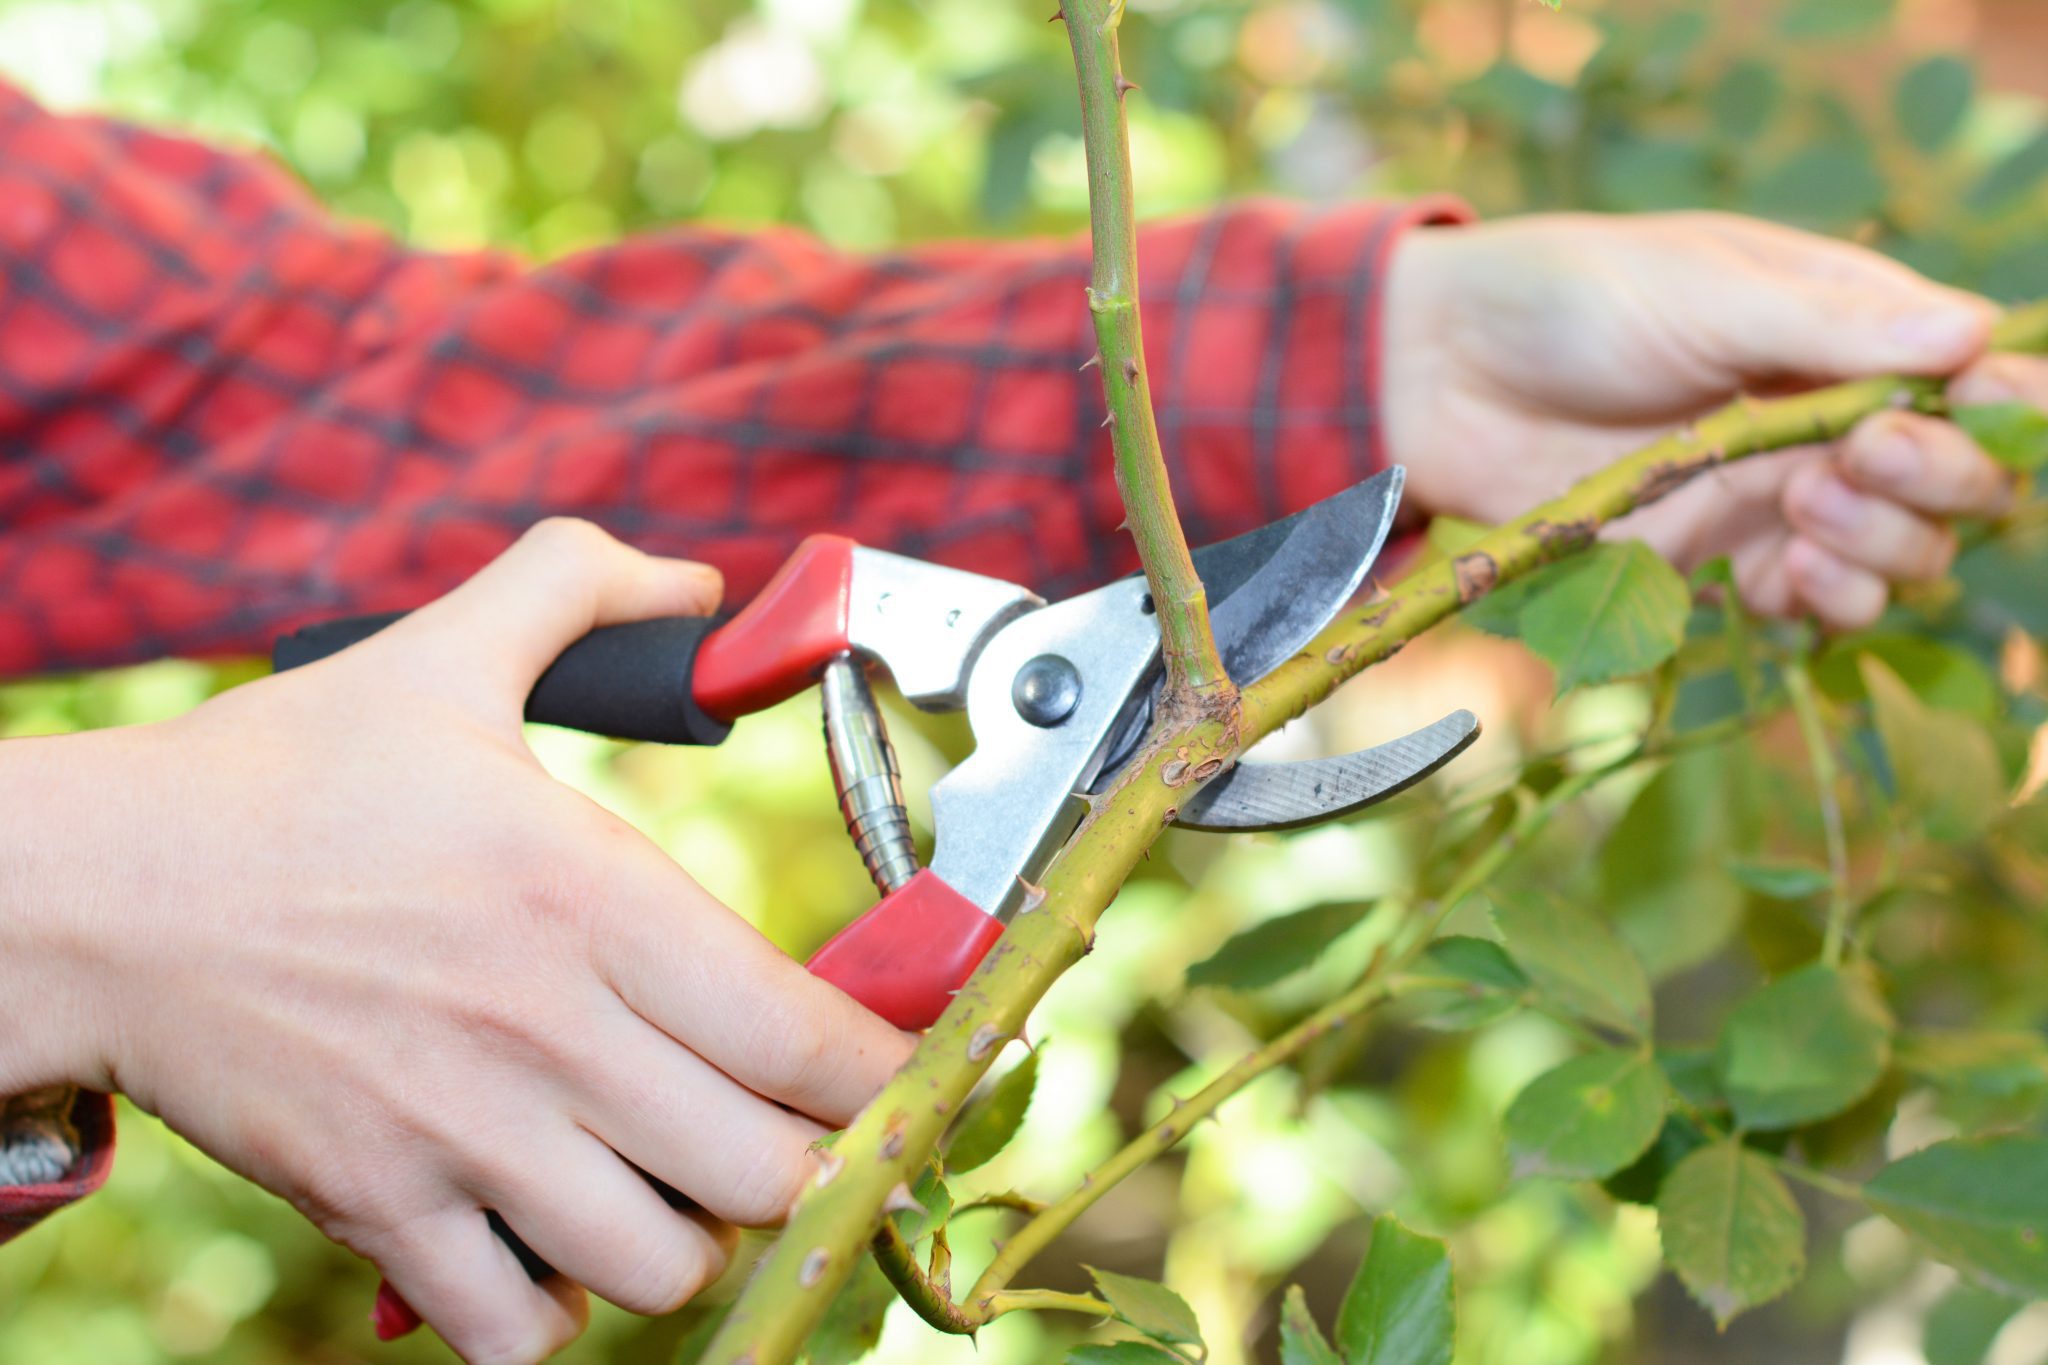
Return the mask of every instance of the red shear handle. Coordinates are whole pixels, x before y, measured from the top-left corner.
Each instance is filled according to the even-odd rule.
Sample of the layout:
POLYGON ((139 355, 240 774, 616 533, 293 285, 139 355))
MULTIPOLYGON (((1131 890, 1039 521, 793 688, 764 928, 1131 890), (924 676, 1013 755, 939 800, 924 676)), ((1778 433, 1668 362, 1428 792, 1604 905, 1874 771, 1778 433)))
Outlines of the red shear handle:
POLYGON ((1002 925, 926 868, 823 945, 807 964, 812 974, 830 982, 899 1028, 915 1030, 930 1027, 1000 936, 1002 925))

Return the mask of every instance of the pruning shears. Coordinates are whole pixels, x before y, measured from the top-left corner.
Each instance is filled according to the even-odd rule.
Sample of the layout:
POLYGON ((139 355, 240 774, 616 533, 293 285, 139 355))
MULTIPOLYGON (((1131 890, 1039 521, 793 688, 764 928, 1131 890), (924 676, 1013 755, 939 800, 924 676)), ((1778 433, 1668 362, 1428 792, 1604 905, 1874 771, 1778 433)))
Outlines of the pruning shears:
MULTIPOLYGON (((809 968, 902 1029, 930 1026, 993 944, 1087 807, 1140 747, 1163 681, 1159 631, 1145 579, 1135 575, 1054 604, 1013 583, 862 546, 842 536, 806 538, 762 591, 731 618, 667 618, 600 628, 569 647, 540 679, 527 702, 526 719, 635 740, 715 746, 738 720, 816 686, 821 700, 824 739, 844 822, 881 899, 811 956, 809 968), (931 712, 966 710, 976 747, 931 788, 934 858, 921 867, 913 842, 895 754, 867 675, 881 668, 909 704, 931 712)), ((1404 477, 1395 467, 1282 520, 1193 552, 1225 670, 1240 687, 1254 684, 1303 648, 1361 588, 1392 527, 1404 477)), ((1353 812, 1405 789, 1442 766, 1477 738, 1477 719, 1464 709, 1406 736, 1348 755, 1284 762, 1239 761, 1176 810, 1176 824, 1205 831, 1277 830, 1314 824, 1353 812)), ((278 640, 273 663, 283 671, 334 654, 398 619, 388 614, 316 624, 278 640)), ((378 1325, 407 1330, 418 1321, 386 1285, 379 1299, 378 1325)))

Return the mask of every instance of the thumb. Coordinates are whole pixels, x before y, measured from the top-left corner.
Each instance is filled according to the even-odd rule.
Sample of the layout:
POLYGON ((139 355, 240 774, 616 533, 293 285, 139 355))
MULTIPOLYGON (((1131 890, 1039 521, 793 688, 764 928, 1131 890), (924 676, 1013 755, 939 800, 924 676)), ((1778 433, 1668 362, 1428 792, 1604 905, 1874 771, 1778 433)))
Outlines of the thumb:
POLYGON ((1902 268, 1851 280, 1814 280, 1770 272, 1753 272, 1746 288, 1720 289, 1705 311, 1724 354, 1744 378, 1829 382, 1893 373, 1932 375, 1955 373, 1983 355, 1999 311, 1984 299, 1934 283, 1902 268))
POLYGON ((457 658, 495 691, 503 689, 522 701, 536 680, 570 644, 597 627, 664 616, 708 614, 719 606, 723 584, 718 570, 704 564, 649 555, 619 541, 589 521, 553 517, 536 524, 500 556, 448 595, 413 614, 387 634, 404 630, 417 645, 429 641, 443 658, 457 658))

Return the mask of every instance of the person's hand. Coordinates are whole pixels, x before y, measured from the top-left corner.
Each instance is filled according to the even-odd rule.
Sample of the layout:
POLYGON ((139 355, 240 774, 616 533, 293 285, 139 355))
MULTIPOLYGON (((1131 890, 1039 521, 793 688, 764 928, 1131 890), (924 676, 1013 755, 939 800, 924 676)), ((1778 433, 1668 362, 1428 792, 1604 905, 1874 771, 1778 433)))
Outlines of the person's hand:
POLYGON ((234 690, 172 723, 7 745, 0 752, 0 1010, 11 1036, 0 1052, 0 1095, 62 1080, 121 1090, 226 1164, 290 1200, 327 1234, 373 1260, 419 1313, 470 1361, 535 1361, 577 1335, 587 1312, 581 1287, 640 1313, 672 1311, 723 1270, 740 1226, 776 1224, 817 1167, 811 1143, 861 1109, 906 1057, 910 1040, 778 951, 632 829, 544 773, 520 734, 523 698, 558 652, 596 625, 712 609, 721 589, 712 570, 633 552, 584 522, 545 522, 469 583, 361 645, 299 671, 234 690), (485 1223, 488 1208, 562 1274, 535 1285, 485 1223), (671 1210, 634 1166, 694 1198, 703 1211, 671 1210))
MULTIPOLYGON (((1960 376, 1951 392, 1958 403, 2025 402, 2048 407, 2048 361, 1984 354, 1996 310, 1983 300, 1936 285, 1866 250, 1760 222, 1710 213, 1644 217, 1540 216, 1483 226, 1411 233, 1396 253, 1386 314, 1384 397, 1392 457, 1408 466, 1410 495, 1421 508, 1486 522, 1506 520, 1565 490, 1573 481, 1743 393, 1772 393, 1889 372, 1960 376)), ((1997 516, 2010 503, 2013 481, 1955 425, 1910 412, 1874 416, 1838 444, 1745 461, 1713 473, 1620 525, 1686 567, 1727 554, 1745 602, 1766 614, 1815 616, 1835 630, 1875 621, 1895 584, 1941 578, 1956 552, 1948 518, 1997 516)))

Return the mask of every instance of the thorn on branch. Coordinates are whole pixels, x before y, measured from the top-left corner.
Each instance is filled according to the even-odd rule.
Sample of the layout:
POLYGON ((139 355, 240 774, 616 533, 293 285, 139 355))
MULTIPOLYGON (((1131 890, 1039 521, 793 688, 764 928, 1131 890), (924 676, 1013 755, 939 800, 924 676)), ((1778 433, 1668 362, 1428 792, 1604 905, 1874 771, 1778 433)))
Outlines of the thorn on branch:
POLYGON ((970 1061, 978 1062, 988 1055, 990 1051, 1004 1040, 1004 1035, 994 1025, 983 1025, 971 1036, 967 1050, 967 1055, 970 1061))
POLYGON ((1063 7, 1056 10, 1054 14, 1048 18, 1048 23, 1057 22, 1064 22, 1066 18, 1063 7))
POLYGON ((919 1211, 923 1208, 906 1182, 898 1182, 889 1192, 884 1204, 884 1213, 910 1212, 919 1211))
POLYGON ((1084 372, 1089 369, 1100 365, 1102 358, 1099 351, 1092 354, 1079 366, 1079 370, 1084 372))
POLYGON ((805 1257, 799 1268, 798 1279, 800 1287, 807 1289, 815 1287, 822 1279, 831 1259, 831 1253, 827 1247, 814 1247, 805 1257))
POLYGON ((1043 886, 1033 883, 1020 874, 1015 878, 1023 892, 1023 898, 1016 913, 1020 915, 1030 913, 1044 903, 1047 897, 1047 891, 1043 886))
POLYGON ((889 1131, 879 1149, 880 1158, 884 1161, 890 1161, 901 1155, 904 1148, 904 1136, 900 1129, 889 1131))
POLYGON ((1101 428, 1109 428, 1114 426, 1116 419, 1114 410, 1112 409, 1106 413, 1100 425, 1101 428))
POLYGON ((1143 89, 1140 85, 1129 80, 1119 73, 1115 82, 1116 96, 1120 101, 1124 99, 1130 91, 1143 89))
POLYGON ((829 1150, 822 1150, 818 1152, 819 1162, 819 1169, 813 1183, 815 1188, 823 1188, 831 1183, 844 1168, 845 1164, 844 1158, 829 1150))
POLYGON ((1138 362, 1133 358, 1127 357, 1123 363, 1124 374, 1127 382, 1135 385, 1139 372, 1138 362))

